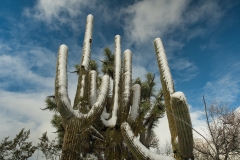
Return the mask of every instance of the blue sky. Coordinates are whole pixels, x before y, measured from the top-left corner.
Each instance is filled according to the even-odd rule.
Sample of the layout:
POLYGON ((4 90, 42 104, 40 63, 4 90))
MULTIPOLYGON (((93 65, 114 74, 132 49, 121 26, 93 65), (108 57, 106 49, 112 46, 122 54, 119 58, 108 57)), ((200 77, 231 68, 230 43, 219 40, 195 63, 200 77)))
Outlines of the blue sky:
MULTIPOLYGON (((103 60, 103 48, 108 47, 114 50, 114 35, 121 34, 122 52, 129 48, 133 54, 133 77, 143 77, 148 72, 155 73, 158 86, 160 88, 159 73, 153 45, 154 38, 160 37, 164 44, 170 67, 175 84, 176 91, 184 91, 191 108, 193 123, 196 128, 200 126, 202 110, 203 109, 202 94, 206 98, 208 103, 219 101, 227 102, 230 107, 238 107, 240 103, 240 44, 240 2, 236 0, 229 1, 211 0, 207 1, 201 0, 192 1, 188 0, 130 0, 126 1, 66 0, 51 1, 47 0, 26 0, 22 1, 12 0, 1 1, 0 12, 0 114, 2 119, 0 132, 1 136, 14 135, 23 127, 30 128, 33 133, 32 139, 36 139, 40 135, 47 130, 51 137, 55 135, 49 133, 53 131, 49 122, 52 114, 39 110, 45 106, 44 101, 46 96, 53 94, 54 90, 55 67, 58 48, 61 44, 66 44, 69 48, 69 60, 68 66, 69 70, 74 70, 74 65, 80 62, 86 17, 89 13, 94 15, 94 21, 92 51, 92 60, 103 60)), ((72 99, 75 91, 77 76, 69 74, 69 94, 72 99)))

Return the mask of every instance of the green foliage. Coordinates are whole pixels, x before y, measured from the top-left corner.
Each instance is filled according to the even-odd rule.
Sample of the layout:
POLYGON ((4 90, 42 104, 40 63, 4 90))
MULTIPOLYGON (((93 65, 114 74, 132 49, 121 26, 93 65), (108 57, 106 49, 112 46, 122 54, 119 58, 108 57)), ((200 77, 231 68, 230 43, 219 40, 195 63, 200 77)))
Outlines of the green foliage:
POLYGON ((39 138, 40 142, 38 145, 39 149, 41 150, 44 155, 46 159, 54 160, 59 159, 61 154, 59 150, 59 144, 57 144, 55 140, 49 141, 48 137, 47 136, 47 132, 46 132, 44 133, 43 133, 41 138, 39 138))
POLYGON ((105 48, 104 51, 105 60, 102 61, 102 71, 104 74, 108 74, 112 79, 114 76, 114 54, 112 54, 111 50, 109 48, 105 48))
POLYGON ((62 147, 63 142, 64 134, 65 133, 64 128, 62 124, 62 117, 58 114, 54 114, 52 119, 51 122, 51 123, 53 126, 57 131, 54 133, 57 133, 57 139, 58 145, 58 149, 61 149, 62 147))
POLYGON ((57 112, 57 104, 56 104, 54 96, 48 96, 45 100, 46 105, 47 107, 41 110, 48 110, 52 111, 57 112))
POLYGON ((91 60, 89 66, 89 70, 94 70, 98 73, 99 73, 98 69, 98 65, 95 60, 91 60))
POLYGON ((163 101, 162 91, 161 89, 157 95, 155 93, 156 89, 155 88, 156 83, 155 82, 155 75, 151 73, 147 73, 145 76, 146 80, 144 82, 139 78, 136 79, 132 82, 135 84, 140 84, 141 86, 141 99, 139 116, 136 122, 139 127, 134 131, 136 132, 140 132, 140 140, 148 149, 150 146, 154 148, 158 148, 158 140, 153 130, 156 126, 158 122, 158 119, 163 117, 164 116, 165 108, 163 101))
MULTIPOLYGON (((98 73, 99 73, 98 69, 98 65, 95 60, 91 60, 89 64, 89 70, 94 70, 98 73)), ((69 73, 77 73, 78 76, 80 73, 80 65, 79 64, 75 64, 74 68, 75 66, 75 71, 69 73)))
POLYGON ((27 142, 25 141, 29 138, 30 130, 26 131, 24 131, 24 127, 16 136, 13 140, 9 140, 8 141, 9 137, 7 137, 4 139, 2 141, 0 145, 0 159, 9 160, 27 160, 29 156, 30 158, 37 148, 37 147, 32 145, 32 142, 27 142))

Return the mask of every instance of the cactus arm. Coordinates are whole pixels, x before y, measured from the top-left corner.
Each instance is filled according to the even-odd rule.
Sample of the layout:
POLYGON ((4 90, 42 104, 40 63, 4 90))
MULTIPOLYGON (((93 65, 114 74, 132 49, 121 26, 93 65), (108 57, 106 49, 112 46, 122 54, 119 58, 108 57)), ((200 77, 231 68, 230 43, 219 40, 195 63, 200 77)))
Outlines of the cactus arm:
POLYGON ((97 72, 93 70, 89 72, 90 83, 89 88, 90 92, 89 95, 90 93, 89 97, 90 105, 91 107, 97 100, 97 85, 96 81, 97 77, 97 72))
POLYGON ((108 75, 104 75, 102 79, 102 82, 100 92, 96 102, 95 103, 91 108, 89 112, 87 114, 83 114, 80 112, 79 117, 83 118, 88 121, 88 120, 92 120, 91 121, 95 118, 99 116, 102 112, 104 105, 105 104, 108 93, 109 85, 109 79, 110 79, 108 75))
POLYGON ((131 109, 130 114, 128 118, 128 122, 132 123, 135 122, 136 118, 138 117, 139 111, 139 107, 141 92, 141 86, 139 84, 135 84, 132 88, 133 92, 133 100, 131 109))
POLYGON ((152 152, 148 149, 139 141, 137 137, 135 137, 133 132, 130 126, 127 122, 123 122, 121 126, 121 130, 123 137, 124 141, 126 142, 127 146, 131 151, 135 157, 136 159, 143 160, 147 159, 152 160, 174 160, 174 158, 172 157, 160 155, 156 154, 152 152))
POLYGON ((181 92, 176 92, 171 95, 171 99, 173 114, 177 117, 183 121, 177 120, 179 119, 175 118, 176 127, 178 136, 178 143, 181 154, 184 158, 191 158, 193 157, 192 152, 193 154, 193 139, 192 128, 188 126, 192 126, 188 107, 185 95, 181 92))
POLYGON ((113 103, 113 107, 111 115, 111 118, 108 120, 107 120, 102 116, 101 115, 101 119, 104 125, 110 127, 114 127, 116 123, 117 119, 117 113, 119 106, 120 85, 121 69, 121 50, 120 37, 121 36, 117 35, 115 37, 115 50, 114 67, 114 88, 113 103))
POLYGON ((189 112, 185 96, 182 92, 175 92, 173 82, 171 76, 170 70, 168 66, 168 62, 167 61, 165 52, 161 41, 160 38, 156 38, 154 42, 155 49, 156 53, 161 76, 160 75, 162 85, 165 102, 171 136, 172 146, 174 151, 177 151, 175 157, 176 155, 176 159, 194 158, 193 157, 193 139, 192 128, 188 126, 192 126, 189 112))
POLYGON ((173 151, 176 151, 177 150, 177 146, 175 142, 176 136, 177 138, 176 126, 173 115, 173 112, 171 106, 171 98, 170 96, 173 92, 174 94, 174 87, 173 82, 167 60, 164 48, 162 42, 160 38, 156 38, 154 41, 154 45, 158 63, 159 68, 160 72, 160 76, 163 92, 165 102, 166 110, 169 126, 171 136, 171 140, 173 149, 173 151))
POLYGON ((102 83, 100 93, 97 100, 91 109, 88 114, 83 114, 72 108, 68 94, 67 72, 67 63, 68 47, 65 45, 61 45, 59 49, 57 64, 56 76, 55 83, 55 96, 57 104, 57 107, 59 112, 64 119, 69 119, 73 117, 84 118, 90 119, 92 117, 96 116, 96 114, 101 114, 98 112, 102 111, 103 105, 107 96, 109 84, 109 76, 107 75, 103 76, 102 81, 102 83))
POLYGON ((55 82, 55 97, 58 109, 59 112, 64 119, 68 119, 74 116, 74 112, 71 107, 71 103, 68 94, 68 84, 67 73, 67 69, 68 47, 64 44, 59 47, 57 63, 56 75, 55 82))
POLYGON ((129 113, 130 105, 131 86, 132 74, 132 64, 131 66, 132 60, 132 54, 130 50, 125 50, 124 55, 124 63, 123 80, 123 84, 122 88, 123 88, 122 96, 121 113, 120 111, 121 117, 120 115, 121 119, 120 121, 122 122, 126 121, 127 118, 129 113))
POLYGON ((83 46, 82 57, 83 55, 82 60, 82 62, 81 67, 82 67, 87 71, 89 67, 90 58, 91 54, 91 50, 92 36, 93 20, 93 15, 89 14, 87 17, 86 23, 86 27, 84 39, 83 46))
POLYGON ((157 55, 157 59, 161 75, 163 76, 164 82, 166 85, 166 87, 168 91, 170 94, 174 93, 174 87, 172 78, 168 64, 164 48, 162 42, 160 38, 156 38, 154 42, 156 54, 157 55))
POLYGON ((80 73, 78 79, 78 83, 75 97, 74 101, 74 105, 73 108, 77 110, 78 109, 80 110, 81 109, 85 110, 86 106, 81 105, 82 108, 77 108, 80 105, 78 104, 80 101, 87 100, 89 95, 84 93, 87 92, 87 85, 84 84, 88 81, 87 80, 88 72, 90 59, 91 55, 92 34, 93 24, 94 17, 90 14, 87 16, 85 34, 84 39, 82 53, 82 58, 81 62, 80 73))

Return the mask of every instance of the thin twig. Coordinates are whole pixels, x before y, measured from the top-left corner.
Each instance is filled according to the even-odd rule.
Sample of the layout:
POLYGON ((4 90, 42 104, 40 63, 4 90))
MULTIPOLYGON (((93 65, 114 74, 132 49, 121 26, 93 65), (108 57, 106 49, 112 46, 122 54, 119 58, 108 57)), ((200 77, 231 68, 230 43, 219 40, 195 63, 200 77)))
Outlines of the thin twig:
POLYGON ((65 130, 63 129, 59 129, 61 130, 58 130, 54 132, 51 133, 57 133, 65 130))
MULTIPOLYGON (((212 131, 210 127, 210 123, 208 117, 208 115, 206 107, 206 102, 203 94, 204 107, 205 111, 205 113, 207 121, 208 128, 210 132, 211 136, 213 140, 214 145, 216 146, 216 145, 215 141, 213 137, 214 137, 212 131)), ((215 154, 217 154, 215 150, 214 149, 215 154)), ((211 146, 211 148, 212 148, 212 147, 211 146)))
POLYGON ((46 110, 50 108, 48 107, 45 108, 41 109, 43 108, 39 108, 42 110, 46 110))
POLYGON ((77 71, 68 71, 66 72, 73 73, 79 72, 77 71))

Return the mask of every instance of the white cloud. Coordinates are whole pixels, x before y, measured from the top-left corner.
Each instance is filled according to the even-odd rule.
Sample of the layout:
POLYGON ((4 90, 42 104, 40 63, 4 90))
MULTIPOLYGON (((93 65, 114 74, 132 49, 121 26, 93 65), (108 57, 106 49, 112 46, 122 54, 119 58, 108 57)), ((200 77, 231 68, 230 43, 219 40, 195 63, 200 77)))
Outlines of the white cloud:
MULTIPOLYGON (((39 143, 39 139, 41 137, 42 133, 46 132, 50 140, 54 139, 57 135, 53 133, 55 130, 50 123, 53 113, 47 111, 43 111, 39 109, 45 107, 44 98, 50 93, 46 92, 22 93, 11 92, 0 90, 0 106, 1 110, 0 115, 1 119, 0 123, 1 129, 0 139, 9 136, 11 140, 16 136, 23 127, 26 131, 30 129, 30 138, 26 141, 33 142, 33 145, 37 145, 39 143)), ((35 151, 34 155, 29 159, 35 159, 38 155, 38 151, 35 151)), ((40 151, 39 156, 40 160, 42 155, 40 151)))
POLYGON ((168 121, 167 116, 166 114, 164 117, 159 120, 159 124, 157 126, 154 130, 160 141, 160 145, 165 142, 167 142, 165 141, 171 142, 171 138, 170 134, 168 121))
POLYGON ((210 0, 208 1, 199 1, 201 2, 197 3, 197 6, 189 9, 189 12, 187 12, 188 16, 186 16, 186 20, 189 21, 191 22, 189 23, 193 23, 206 20, 206 19, 210 19, 208 21, 208 23, 216 23, 222 16, 224 11, 222 10, 221 9, 217 1, 215 0, 210 0))
MULTIPOLYGON (((56 1, 42 0, 38 0, 34 7, 32 8, 25 8, 22 14, 30 18, 34 18, 36 20, 46 22, 50 28, 59 29, 58 25, 67 24, 67 25, 72 27, 72 29, 77 30, 79 30, 79 22, 75 20, 77 19, 84 14, 85 17, 85 13, 82 11, 87 7, 95 7, 95 0, 87 0, 89 1, 81 0, 60 0, 56 1)), ((84 20, 85 22, 85 18, 84 16, 84 20)))
MULTIPOLYGON (((1 88, 11 87, 11 85, 21 85, 34 84, 34 87, 51 87, 53 84, 53 77, 50 76, 55 72, 55 59, 54 55, 50 50, 43 48, 38 47, 31 45, 27 46, 21 45, 18 43, 14 43, 15 47, 14 49, 8 50, 3 51, 0 56, 0 78, 2 78, 7 79, 2 83, 0 85, 1 88), (50 69, 48 68, 52 68, 52 70, 50 69)), ((1 44, 7 46, 8 48, 12 48, 12 46, 5 44, 1 44)))
POLYGON ((42 0, 38 0, 36 4, 32 9, 28 8, 27 7, 24 11, 24 14, 28 16, 32 16, 37 19, 48 22, 51 22, 52 20, 56 20, 56 19, 63 23, 67 23, 67 19, 64 15, 63 17, 63 13, 66 13, 69 17, 73 18, 81 14, 81 8, 85 7, 86 5, 90 3, 90 1, 78 0, 60 0, 56 1, 42 0))
POLYGON ((125 20, 125 31, 131 41, 135 42, 140 44, 149 40, 153 40, 157 37, 161 37, 169 33, 175 32, 176 35, 179 32, 184 32, 188 33, 184 38, 188 38, 188 39, 204 34, 204 29, 198 28, 194 31, 191 32, 188 26, 200 21, 209 23, 217 22, 222 15, 221 9, 220 8, 216 1, 204 1, 195 5, 190 5, 190 0, 180 0, 176 1, 172 0, 143 0, 145 1, 140 1, 129 6, 125 9, 122 9, 122 13, 128 15, 125 20))
POLYGON ((134 65, 132 67, 132 78, 135 79, 139 77, 139 78, 144 79, 145 79, 145 74, 146 76, 147 71, 144 67, 140 66, 136 65, 138 66, 134 65))
MULTIPOLYGON (((39 142, 38 138, 40 138, 42 134, 47 131, 48 136, 50 140, 55 138, 57 134, 54 134, 55 128, 52 127, 50 122, 52 117, 53 113, 47 111, 43 111, 39 108, 45 108, 46 106, 44 101, 47 96, 53 94, 54 90, 54 78, 50 73, 50 77, 41 76, 41 74, 37 74, 31 70, 31 66, 38 66, 42 68, 49 63, 51 63, 51 68, 55 73, 55 59, 49 55, 50 59, 44 56, 42 52, 37 52, 45 49, 37 49, 33 47, 32 50, 34 50, 34 55, 31 60, 29 55, 33 52, 29 49, 20 51, 24 54, 14 55, 2 54, 0 57, 0 78, 6 77, 8 80, 4 81, 0 86, 0 109, 1 107, 0 116, 2 119, 0 123, 1 127, 0 138, 1 139, 10 135, 10 139, 14 138, 17 133, 23 128, 26 130, 30 129, 31 133, 28 141, 32 141, 35 146, 39 142), (27 91, 23 91, 19 92, 15 91, 10 92, 5 89, 6 85, 10 86, 15 83, 17 84, 23 81, 23 82, 30 82, 39 87, 33 90, 27 91), (25 55, 28 59, 24 59, 25 55)), ((77 76, 73 74, 69 74, 69 94, 73 102, 74 95, 76 91, 77 76)), ((31 159, 35 159, 38 155, 40 160, 42 155, 40 151, 39 156, 36 150, 31 159)), ((47 54, 50 52, 45 52, 43 53, 47 54)))
POLYGON ((156 36, 161 36, 165 32, 170 29, 172 25, 176 26, 175 25, 180 23, 181 14, 182 14, 188 3, 188 0, 181 0, 177 1, 169 0, 151 0, 147 1, 140 1, 130 6, 123 11, 126 13, 131 15, 126 18, 125 24, 126 23, 125 31, 133 41, 138 42, 143 42, 149 39, 153 39, 152 37, 156 38, 156 36))
POLYGON ((116 19, 118 16, 118 12, 115 10, 113 10, 107 6, 107 2, 100 2, 96 0, 60 0, 56 1, 42 0, 37 0, 36 4, 32 7, 25 8, 23 11, 23 15, 28 18, 47 23, 48 28, 55 30, 61 30, 61 26, 64 25, 73 30, 76 32, 80 32, 85 25, 85 22, 87 14, 101 14, 101 21, 108 22, 111 20, 116 19))
POLYGON ((176 58, 171 61, 170 68, 174 70, 181 78, 180 82, 181 81, 188 81, 192 79, 193 78, 198 75, 199 71, 198 67, 192 62, 189 61, 189 60, 182 58, 176 58))
POLYGON ((196 65, 188 60, 183 58, 179 58, 181 59, 174 59, 173 62, 170 67, 175 70, 177 71, 181 71, 185 70, 185 71, 187 70, 189 72, 196 72, 198 69, 196 65))
POLYGON ((230 74, 225 74, 218 78, 220 79, 213 81, 211 81, 207 82, 203 89, 204 89, 204 94, 207 101, 213 102, 214 100, 218 101, 227 102, 231 102, 229 103, 236 101, 240 92, 240 80, 231 74, 229 73, 230 74))

